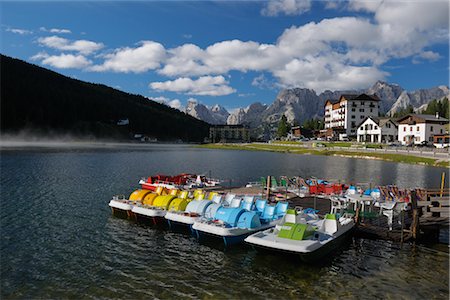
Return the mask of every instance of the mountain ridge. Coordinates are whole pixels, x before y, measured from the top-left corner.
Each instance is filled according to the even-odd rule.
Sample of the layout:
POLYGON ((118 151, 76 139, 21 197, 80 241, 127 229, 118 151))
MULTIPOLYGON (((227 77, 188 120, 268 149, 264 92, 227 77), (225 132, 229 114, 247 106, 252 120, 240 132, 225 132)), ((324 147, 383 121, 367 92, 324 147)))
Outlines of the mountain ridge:
MULTIPOLYGON (((341 94, 376 94, 381 100, 380 112, 390 115, 411 105, 417 110, 422 107, 434 99, 438 99, 449 96, 450 92, 449 88, 443 85, 426 89, 420 89, 413 91, 407 91, 398 84, 381 81, 377 81, 370 87, 366 89, 334 91, 327 90, 317 95, 314 90, 305 88, 294 88, 281 90, 271 104, 265 105, 265 109, 261 109, 261 103, 257 102, 253 103, 246 108, 239 108, 229 114, 225 122, 221 121, 224 118, 219 118, 211 109, 204 105, 197 102, 198 110, 209 111, 205 115, 216 124, 244 124, 252 128, 260 127, 266 124, 275 125, 284 113, 290 123, 296 121, 300 124, 306 120, 313 118, 319 118, 323 117, 323 107, 326 100, 337 100, 341 94), (257 115, 252 111, 248 114, 248 108, 255 104, 259 107, 257 115)), ((191 113, 186 110, 187 115, 191 113)))

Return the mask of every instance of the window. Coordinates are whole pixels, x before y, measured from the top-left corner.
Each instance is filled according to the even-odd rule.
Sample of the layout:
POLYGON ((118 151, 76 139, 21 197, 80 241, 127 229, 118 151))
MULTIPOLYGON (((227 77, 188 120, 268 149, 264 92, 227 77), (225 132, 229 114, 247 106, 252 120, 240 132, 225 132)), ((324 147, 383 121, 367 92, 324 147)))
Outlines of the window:
POLYGON ((410 126, 410 130, 412 133, 413 130, 412 126, 410 126))
POLYGON ((355 112, 355 108, 352 108, 351 111, 354 112, 355 112))
POLYGON ((406 132, 406 127, 403 127, 403 131, 406 132))
POLYGON ((417 126, 416 131, 420 131, 420 128, 421 127, 417 126))
POLYGON ((392 127, 390 125, 390 123, 386 123, 386 127, 388 128, 392 127))
POLYGON ((351 122, 351 127, 353 127, 351 128, 356 127, 356 123, 355 122, 351 122))
POLYGON ((373 125, 371 123, 369 126, 369 130, 372 130, 373 129, 373 125))
POLYGON ((364 119, 366 117, 362 115, 361 114, 360 119, 364 119))
POLYGON ((420 141, 420 137, 415 137, 415 141, 420 141))
POLYGON ((361 112, 364 112, 364 108, 362 108, 358 110, 361 112))
POLYGON ((431 126, 430 129, 431 132, 433 132, 433 126, 431 126))
POLYGON ((429 141, 432 142, 433 141, 433 137, 429 137, 429 141))
POLYGON ((353 115, 352 114, 351 119, 355 119, 355 115, 353 115))
POLYGON ((368 130, 368 125, 367 123, 364 127, 365 130, 368 130))
POLYGON ((374 128, 376 130, 378 130, 378 126, 375 125, 374 128))
POLYGON ((440 133, 442 134, 443 133, 443 129, 440 129, 440 133))
POLYGON ((370 109, 370 112, 373 112, 373 109, 370 109))
POLYGON ((407 136, 403 137, 403 141, 407 142, 406 141, 406 137, 407 136))

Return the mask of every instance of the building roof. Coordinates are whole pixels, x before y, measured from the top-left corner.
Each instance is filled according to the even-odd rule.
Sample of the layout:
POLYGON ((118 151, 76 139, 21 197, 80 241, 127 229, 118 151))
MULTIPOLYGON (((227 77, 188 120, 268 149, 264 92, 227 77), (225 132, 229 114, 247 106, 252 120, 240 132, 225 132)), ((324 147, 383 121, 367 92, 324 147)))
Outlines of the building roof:
POLYGON ((445 118, 441 117, 436 117, 435 115, 421 114, 409 114, 405 116, 398 119, 397 122, 403 124, 409 123, 409 121, 407 120, 423 123, 442 123, 449 122, 449 120, 445 118))
POLYGON ((333 101, 329 99, 327 99, 324 105, 325 106, 329 105, 330 104, 334 105, 340 102, 341 102, 342 99, 349 100, 368 101, 381 101, 381 100, 376 94, 370 95, 363 93, 361 94, 341 94, 341 95, 338 100, 333 101))
POLYGON ((340 98, 344 98, 347 100, 351 100, 368 101, 381 101, 381 100, 376 94, 370 95, 363 93, 361 94, 342 94, 340 98))
POLYGON ((394 126, 398 127, 398 124, 392 119, 388 117, 379 117, 369 116, 365 118, 357 125, 357 129, 358 128, 369 119, 373 120, 380 128, 390 121, 391 122, 395 125, 394 126))

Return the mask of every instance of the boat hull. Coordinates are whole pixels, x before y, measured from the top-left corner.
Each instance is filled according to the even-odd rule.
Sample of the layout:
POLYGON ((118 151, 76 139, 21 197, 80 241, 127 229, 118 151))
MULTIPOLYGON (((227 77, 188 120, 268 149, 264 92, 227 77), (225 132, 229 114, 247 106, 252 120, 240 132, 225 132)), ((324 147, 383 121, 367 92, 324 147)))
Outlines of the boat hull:
POLYGON ((112 211, 113 215, 123 218, 131 218, 135 215, 132 212, 133 204, 131 201, 127 200, 118 200, 112 199, 114 200, 110 200, 109 205, 112 211))
POLYGON ((334 251, 339 248, 344 244, 351 238, 354 229, 354 225, 352 227, 333 239, 317 248, 312 251, 296 250, 292 248, 286 247, 280 247, 280 242, 261 242, 263 240, 250 236, 244 240, 254 248, 254 249, 267 252, 278 253, 282 253, 297 257, 302 261, 307 263, 311 263, 316 262, 327 257, 334 251))
POLYGON ((136 220, 136 221, 152 225, 158 225, 162 226, 167 224, 167 222, 165 218, 164 217, 167 211, 162 209, 158 209, 149 207, 141 206, 143 205, 139 205, 137 206, 133 206, 131 213, 133 213, 136 220))
POLYGON ((210 224, 202 222, 195 222, 192 227, 195 235, 199 240, 207 238, 214 239, 218 240, 223 242, 225 246, 229 246, 243 242, 246 237, 260 231, 268 229, 275 226, 279 220, 264 224, 260 227, 251 229, 234 227, 228 228, 221 226, 217 224, 210 224))

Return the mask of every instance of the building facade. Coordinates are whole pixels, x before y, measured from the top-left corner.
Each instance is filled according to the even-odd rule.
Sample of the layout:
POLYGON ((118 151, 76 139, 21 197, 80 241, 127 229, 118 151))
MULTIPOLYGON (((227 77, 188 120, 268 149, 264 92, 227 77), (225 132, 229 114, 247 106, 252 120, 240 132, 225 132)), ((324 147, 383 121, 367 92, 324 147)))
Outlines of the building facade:
POLYGON ((379 103, 381 100, 376 95, 358 94, 344 94, 340 96, 339 100, 334 102, 330 100, 325 101, 325 129, 332 129, 335 135, 344 134, 348 136, 356 136, 358 125, 366 118, 371 116, 378 117, 380 104, 379 103))
POLYGON ((449 120, 438 115, 412 114, 403 117, 398 120, 398 139, 401 143, 405 145, 412 144, 419 144, 423 142, 427 142, 432 143, 434 135, 440 135, 445 133, 445 125, 448 124, 449 120))
POLYGON ((246 142, 250 141, 250 136, 249 129, 242 125, 212 125, 210 128, 210 133, 209 138, 212 143, 218 143, 239 142, 246 142))
POLYGON ((357 133, 357 142, 380 143, 384 143, 393 142, 398 140, 398 125, 394 121, 389 118, 368 117, 358 126, 357 133))

